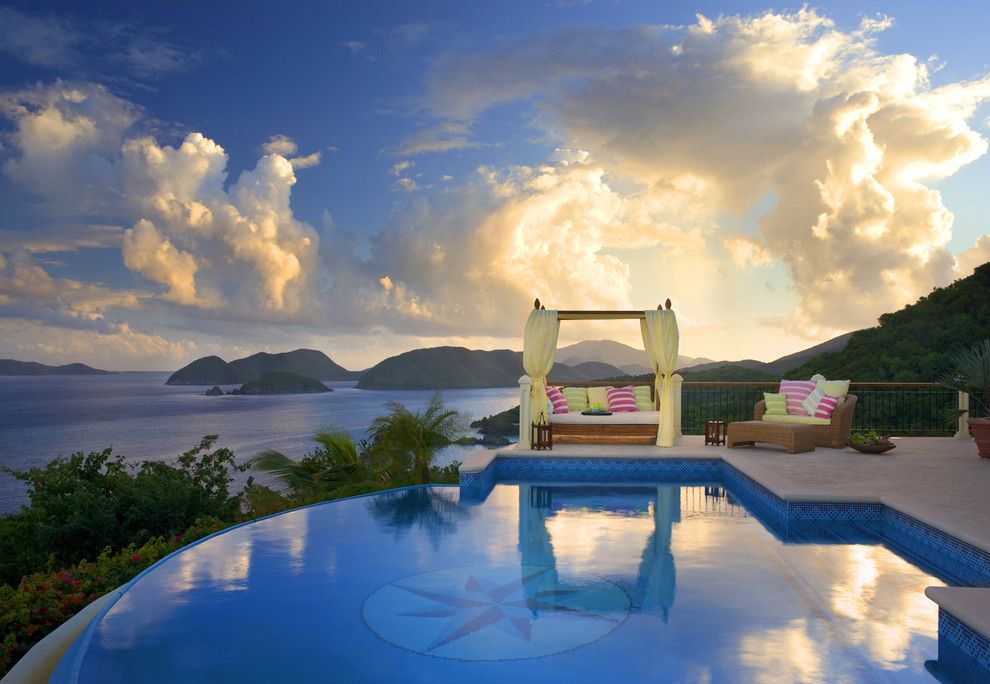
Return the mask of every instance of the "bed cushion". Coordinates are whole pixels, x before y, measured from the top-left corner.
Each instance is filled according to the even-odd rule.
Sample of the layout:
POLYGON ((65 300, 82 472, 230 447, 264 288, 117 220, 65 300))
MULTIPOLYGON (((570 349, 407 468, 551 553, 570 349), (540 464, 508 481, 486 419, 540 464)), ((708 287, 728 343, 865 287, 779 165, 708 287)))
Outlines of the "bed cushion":
POLYGON ((548 386, 546 389, 546 393, 552 407, 551 413, 568 413, 568 406, 567 401, 559 387, 553 386, 548 386))
POLYGON ((805 415, 770 415, 764 414, 762 420, 768 422, 799 424, 819 426, 817 425, 826 426, 831 424, 830 419, 816 417, 805 415))
POLYGON ((616 388, 607 388, 606 392, 609 409, 612 413, 621 412, 634 412, 638 410, 632 386, 616 388))
POLYGON ((655 406, 651 396, 650 386, 643 385, 641 386, 634 386, 633 391, 637 406, 638 411, 655 411, 655 406))
POLYGON ((792 415, 805 416, 809 415, 802 405, 802 403, 815 388, 816 383, 812 381, 788 380, 782 380, 778 391, 786 396, 787 414, 792 415))
POLYGON ((609 410, 609 406, 606 391, 607 391, 607 387, 589 387, 587 390, 587 398, 588 406, 592 408, 600 407, 605 410, 609 410))
POLYGON ((579 412, 588 408, 588 398, 586 389, 582 387, 563 387, 562 393, 566 400, 569 412, 579 412))
POLYGON ((659 411, 637 411, 633 412, 614 413, 607 416, 586 416, 579 413, 555 414, 549 417, 551 424, 606 424, 615 425, 632 424, 641 425, 645 424, 652 425, 659 425, 659 411))

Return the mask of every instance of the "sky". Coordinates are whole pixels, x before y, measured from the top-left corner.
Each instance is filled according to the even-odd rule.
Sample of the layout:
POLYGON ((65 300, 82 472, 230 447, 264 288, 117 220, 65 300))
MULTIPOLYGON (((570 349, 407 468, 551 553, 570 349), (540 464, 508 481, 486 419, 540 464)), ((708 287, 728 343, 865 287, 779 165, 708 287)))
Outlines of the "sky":
MULTIPOLYGON (((242 2, 234 3, 32 3, 0 5, 0 357, 55 363, 79 361, 114 370, 171 370, 208 353, 231 359, 261 350, 318 349, 356 370, 408 349, 443 344, 520 349, 524 322, 536 296, 550 309, 644 309, 671 298, 681 329, 681 355, 769 360, 862 327, 990 261, 988 126, 990 114, 990 53, 982 49, 990 18, 985 2, 830 2, 801 6, 754 3, 558 0, 542 2, 242 2)), ((559 344, 603 337, 641 345, 636 325, 611 323, 564 323, 559 344)))

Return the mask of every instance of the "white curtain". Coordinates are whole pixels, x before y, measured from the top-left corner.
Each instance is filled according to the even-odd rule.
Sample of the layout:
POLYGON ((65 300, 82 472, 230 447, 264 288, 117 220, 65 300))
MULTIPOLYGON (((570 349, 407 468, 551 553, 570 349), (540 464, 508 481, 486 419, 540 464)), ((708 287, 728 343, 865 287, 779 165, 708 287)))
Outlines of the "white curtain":
MULTIPOLYGON (((525 328, 524 339, 523 364, 525 372, 532 379, 531 394, 531 418, 534 422, 538 421, 540 414, 546 414, 547 401, 546 392, 546 379, 552 367, 559 333, 559 323, 556 310, 533 309, 530 314, 525 328)), ((523 429, 529 426, 519 426, 523 429)))
POLYGON ((648 358, 655 374, 655 395, 658 399, 660 413, 657 440, 657 445, 663 447, 672 447, 676 428, 674 421, 675 413, 674 408, 672 375, 676 369, 679 341, 679 336, 675 313, 671 309, 664 310, 647 310, 641 324, 643 339, 648 358))

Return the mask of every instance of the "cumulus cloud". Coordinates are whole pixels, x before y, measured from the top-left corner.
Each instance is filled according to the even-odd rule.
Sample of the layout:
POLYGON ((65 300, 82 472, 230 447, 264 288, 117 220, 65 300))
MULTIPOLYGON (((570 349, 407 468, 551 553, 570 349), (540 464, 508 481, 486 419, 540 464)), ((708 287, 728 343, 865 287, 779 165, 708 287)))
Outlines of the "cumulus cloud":
POLYGON ((932 87, 926 64, 907 54, 889 55, 876 50, 875 35, 890 24, 885 17, 866 19, 856 29, 843 31, 829 19, 807 9, 799 12, 704 18, 689 26, 640 26, 618 29, 571 29, 532 36, 493 51, 446 55, 433 66, 423 104, 443 126, 468 131, 480 115, 501 103, 527 98, 535 103, 532 124, 587 151, 620 186, 631 183, 663 197, 665 188, 693 183, 709 213, 743 213, 771 191, 777 204, 758 218, 755 236, 725 236, 724 247, 736 264, 755 268, 773 261, 785 264, 800 300, 786 321, 791 331, 819 337, 871 324, 879 313, 895 309, 953 278, 957 268, 946 246, 951 236, 952 215, 930 182, 950 175, 987 152, 986 139, 968 125, 978 105, 990 99, 990 77, 932 87))
POLYGON ((322 151, 317 151, 307 155, 299 156, 294 156, 298 151, 298 145, 292 138, 279 134, 271 137, 262 147, 263 153, 267 155, 277 154, 288 159, 294 169, 302 169, 316 166, 321 162, 322 156, 322 151))
POLYGON ((181 305, 223 309, 230 316, 273 316, 281 320, 297 312, 306 293, 308 278, 317 268, 318 238, 314 228, 295 218, 290 206, 291 187, 297 182, 288 156, 296 151, 295 143, 285 136, 274 136, 255 168, 247 170, 227 189, 227 155, 221 146, 199 133, 189 133, 179 146, 160 145, 153 137, 139 134, 142 111, 97 85, 57 83, 3 96, 3 113, 15 123, 11 154, 3 164, 3 173, 12 181, 43 196, 49 211, 83 218, 116 216, 128 227, 122 238, 123 265, 153 282, 165 285, 164 298, 181 305))

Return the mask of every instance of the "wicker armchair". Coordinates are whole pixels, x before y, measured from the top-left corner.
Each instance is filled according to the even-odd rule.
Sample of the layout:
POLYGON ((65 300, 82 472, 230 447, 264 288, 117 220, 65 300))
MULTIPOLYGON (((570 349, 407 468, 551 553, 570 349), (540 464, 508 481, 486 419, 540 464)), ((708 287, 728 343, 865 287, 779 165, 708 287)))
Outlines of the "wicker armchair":
MULTIPOLYGON (((857 402, 857 396, 849 394, 845 399, 834 411, 829 425, 815 425, 815 443, 817 447, 838 448, 844 448, 847 444, 852 428, 853 413, 857 402)), ((766 409, 765 403, 762 399, 754 406, 754 420, 762 420, 766 409)))

